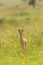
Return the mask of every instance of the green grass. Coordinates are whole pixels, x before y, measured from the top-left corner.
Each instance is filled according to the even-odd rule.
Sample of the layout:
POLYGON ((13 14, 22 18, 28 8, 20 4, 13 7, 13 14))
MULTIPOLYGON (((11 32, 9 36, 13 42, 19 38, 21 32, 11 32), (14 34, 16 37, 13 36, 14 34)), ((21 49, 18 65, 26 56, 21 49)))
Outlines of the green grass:
POLYGON ((16 5, 10 6, 6 7, 8 6, 0 7, 0 65, 43 65, 43 5, 42 7, 43 4, 39 5, 41 6, 38 5, 34 8, 31 7, 27 5, 19 5, 18 7, 14 6, 16 5), (26 37, 28 41, 27 42, 26 50, 26 54, 21 54, 20 47, 21 49, 19 40, 19 36, 18 29, 20 28, 24 28, 24 31, 23 36, 26 37))

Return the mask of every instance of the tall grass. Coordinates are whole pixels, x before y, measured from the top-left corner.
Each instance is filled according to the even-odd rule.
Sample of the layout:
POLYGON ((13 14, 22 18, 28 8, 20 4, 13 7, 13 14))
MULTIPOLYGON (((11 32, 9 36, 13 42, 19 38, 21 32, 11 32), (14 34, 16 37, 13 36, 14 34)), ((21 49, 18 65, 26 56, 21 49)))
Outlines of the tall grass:
POLYGON ((17 9, 11 9, 15 7, 14 6, 12 7, 5 8, 5 10, 3 9, 0 10, 0 16, 1 14, 0 21, 0 65, 7 65, 5 64, 10 65, 21 65, 19 64, 24 65, 43 65, 43 22, 42 15, 43 17, 42 12, 43 14, 42 10, 43 12, 43 8, 41 8, 40 13, 41 14, 37 15, 38 11, 37 8, 34 9, 31 7, 23 5, 21 5, 19 9, 15 8, 17 9), (26 54, 22 54, 20 50, 21 47, 19 37, 20 39, 18 31, 19 28, 24 28, 24 31, 23 36, 27 38, 28 42, 27 40, 26 50, 26 54), (3 14, 3 18, 2 16, 3 14))

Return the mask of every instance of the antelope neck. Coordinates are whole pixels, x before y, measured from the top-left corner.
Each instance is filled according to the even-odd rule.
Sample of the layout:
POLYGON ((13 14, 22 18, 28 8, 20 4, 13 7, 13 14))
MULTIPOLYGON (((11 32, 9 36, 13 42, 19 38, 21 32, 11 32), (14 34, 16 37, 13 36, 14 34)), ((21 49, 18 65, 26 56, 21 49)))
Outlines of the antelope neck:
POLYGON ((20 41, 22 41, 22 34, 20 34, 20 41))

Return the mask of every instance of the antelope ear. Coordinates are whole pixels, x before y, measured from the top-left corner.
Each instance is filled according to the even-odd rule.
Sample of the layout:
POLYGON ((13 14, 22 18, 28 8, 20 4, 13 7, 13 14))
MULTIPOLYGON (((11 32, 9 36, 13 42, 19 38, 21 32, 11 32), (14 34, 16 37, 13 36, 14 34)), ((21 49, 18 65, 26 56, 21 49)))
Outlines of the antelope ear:
POLYGON ((22 29, 22 33, 24 30, 25 29, 22 29))

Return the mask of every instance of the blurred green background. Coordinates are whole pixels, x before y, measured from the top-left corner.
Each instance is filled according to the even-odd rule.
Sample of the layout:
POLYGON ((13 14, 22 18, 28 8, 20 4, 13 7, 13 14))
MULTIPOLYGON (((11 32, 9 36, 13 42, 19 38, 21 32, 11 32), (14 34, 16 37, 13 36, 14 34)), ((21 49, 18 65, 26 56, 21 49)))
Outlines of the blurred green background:
POLYGON ((0 4, 3 4, 1 5, 0 6, 0 65, 43 65, 43 2, 38 2, 35 7, 34 9, 33 7, 28 5, 27 3, 20 0, 6 0, 8 1, 4 0, 0 0, 0 4), (26 54, 21 54, 20 47, 21 49, 20 43, 18 29, 20 28, 24 28, 23 36, 27 38, 28 42, 27 40, 26 50, 26 54))

